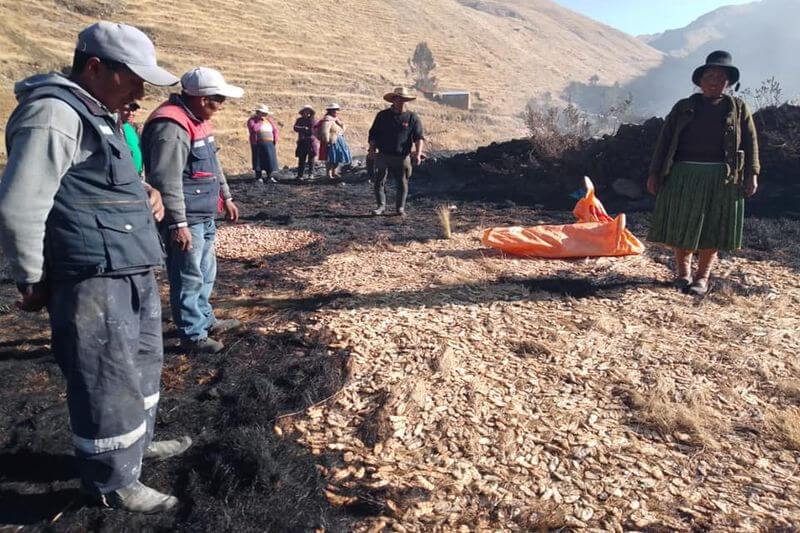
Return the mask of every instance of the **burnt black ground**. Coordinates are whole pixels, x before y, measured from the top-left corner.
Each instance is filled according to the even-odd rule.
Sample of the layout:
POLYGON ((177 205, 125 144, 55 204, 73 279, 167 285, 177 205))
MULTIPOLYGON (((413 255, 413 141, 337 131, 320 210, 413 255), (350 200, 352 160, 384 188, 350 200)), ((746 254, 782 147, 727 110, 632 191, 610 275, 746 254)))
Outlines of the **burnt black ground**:
POLYGON ((348 353, 327 351, 324 339, 295 334, 265 336, 247 331, 227 336, 230 349, 217 356, 193 356, 187 360, 180 355, 168 353, 165 363, 165 381, 169 378, 175 387, 162 394, 156 432, 161 439, 188 433, 198 440, 185 456, 159 463, 145 465, 142 481, 179 497, 182 503, 176 512, 145 517, 85 505, 77 489, 76 471, 68 438, 67 417, 61 392, 63 384, 56 365, 47 354, 33 361, 12 357, 13 351, 4 351, 0 365, 4 438, 0 459, 0 524, 31 525, 31 530, 154 531, 305 531, 321 528, 330 531, 347 530, 352 517, 343 510, 334 510, 324 497, 325 482, 314 465, 338 463, 338 456, 313 456, 290 436, 279 439, 272 429, 277 415, 295 412, 335 393, 346 382, 348 353), (44 372, 50 385, 45 392, 27 392, 19 381, 33 372, 44 372), (48 524, 62 510, 67 510, 52 526, 48 524))
MULTIPOLYGON (((272 260, 270 271, 234 261, 221 261, 216 303, 223 309, 229 290, 258 278, 267 290, 297 288, 296 297, 288 297, 272 306, 290 321, 294 332, 270 333, 274 328, 228 332, 222 339, 228 348, 217 356, 187 356, 181 352, 173 329, 165 317, 165 358, 161 400, 157 417, 156 436, 165 439, 185 434, 193 437, 196 443, 184 456, 153 464, 144 464, 142 482, 179 498, 181 502, 175 512, 146 516, 94 507, 81 496, 69 435, 63 378, 50 353, 46 315, 25 315, 12 308, 17 293, 11 283, 0 285, 0 501, 0 531, 4 525, 24 526, 29 531, 184 531, 347 531, 359 517, 384 510, 380 494, 361 490, 353 505, 334 508, 324 496, 327 483, 319 470, 343 463, 338 453, 315 454, 297 442, 297 435, 277 436, 274 430, 276 417, 298 413, 310 405, 334 396, 347 382, 348 352, 329 348, 326 334, 308 328, 315 311, 346 295, 303 295, 301 287, 281 274, 279 265, 295 260, 290 253, 272 260)), ((243 214, 258 212, 259 198, 242 194, 243 214)), ((251 188, 247 182, 234 184, 239 190, 251 188)))
MULTIPOLYGON (((336 453, 314 455, 291 434, 278 438, 273 430, 275 416, 297 412, 336 393, 347 381, 348 352, 331 348, 327 335, 312 329, 315 311, 326 306, 354 305, 346 293, 309 294, 302 280, 287 275, 283 265, 296 265, 300 251, 269 257, 265 267, 261 261, 221 261, 216 305, 221 309, 247 306, 245 301, 228 299, 237 286, 252 285, 272 294, 291 292, 294 296, 258 300, 259 312, 289 314, 296 333, 268 333, 269 327, 232 332, 223 338, 229 348, 218 356, 184 357, 168 327, 164 382, 156 432, 160 439, 189 433, 197 443, 185 456, 144 467, 143 482, 182 499, 176 512, 149 517, 85 506, 80 496, 69 439, 63 380, 49 350, 49 333, 45 317, 20 314, 12 309, 16 291, 10 283, 0 285, 0 524, 20 524, 32 531, 268 531, 349 530, 360 517, 388 513, 385 499, 397 502, 426 498, 424 494, 407 494, 391 487, 375 490, 357 486, 349 495, 357 498, 351 505, 333 507, 325 497, 327 482, 319 469, 339 465, 343 459, 336 453)), ((438 237, 437 226, 418 228, 398 217, 366 217, 372 202, 369 186, 358 175, 344 187, 315 183, 257 186, 245 179, 233 183, 245 220, 259 219, 271 226, 304 228, 304 220, 331 219, 328 232, 337 237, 303 255, 303 261, 320 262, 330 253, 345 251, 363 232, 359 226, 369 224, 388 244, 438 237), (326 194, 300 197, 304 187, 326 187, 326 194)), ((503 282, 524 284, 532 292, 542 291, 577 298, 603 296, 653 281, 600 279, 589 283, 566 274, 552 279, 512 278, 503 282)), ((754 220, 746 234, 748 252, 754 259, 781 260, 770 251, 786 239, 797 239, 797 226, 792 220, 754 220)), ((482 209, 501 212, 504 205, 476 204, 457 219, 456 231, 467 231, 482 224, 482 209)), ((570 213, 531 211, 529 220, 507 220, 509 224, 568 221, 570 213)), ((415 197, 410 204, 411 211, 433 213, 436 202, 415 197)), ((640 235, 646 231, 646 218, 632 217, 631 224, 640 235)), ((733 292, 746 294, 749 288, 732 287, 733 292)))

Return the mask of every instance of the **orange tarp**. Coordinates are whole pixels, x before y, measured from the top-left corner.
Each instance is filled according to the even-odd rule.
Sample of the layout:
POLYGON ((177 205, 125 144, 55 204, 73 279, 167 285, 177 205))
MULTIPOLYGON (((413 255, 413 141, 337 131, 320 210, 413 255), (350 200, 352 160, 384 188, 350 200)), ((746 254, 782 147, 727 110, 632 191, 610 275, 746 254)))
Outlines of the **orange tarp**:
POLYGON ((563 225, 544 225, 524 228, 520 227, 493 228, 485 230, 482 236, 482 241, 485 246, 497 249, 512 255, 526 257, 565 258, 636 255, 644 252, 644 245, 626 229, 626 218, 623 213, 614 218, 607 214, 602 204, 596 196, 593 184, 589 178, 585 178, 586 196, 578 201, 573 212, 579 222, 563 225))

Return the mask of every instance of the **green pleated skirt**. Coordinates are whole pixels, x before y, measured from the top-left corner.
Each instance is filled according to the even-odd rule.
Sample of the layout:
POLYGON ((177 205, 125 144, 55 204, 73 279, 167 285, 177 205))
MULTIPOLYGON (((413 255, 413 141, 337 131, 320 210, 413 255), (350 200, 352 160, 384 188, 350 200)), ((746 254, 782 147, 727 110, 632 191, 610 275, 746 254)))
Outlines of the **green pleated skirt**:
POLYGON ((744 214, 744 198, 741 186, 727 182, 726 164, 676 162, 658 195, 647 239, 652 242, 662 243, 674 247, 689 250, 713 249, 730 251, 740 249, 742 245, 744 214))

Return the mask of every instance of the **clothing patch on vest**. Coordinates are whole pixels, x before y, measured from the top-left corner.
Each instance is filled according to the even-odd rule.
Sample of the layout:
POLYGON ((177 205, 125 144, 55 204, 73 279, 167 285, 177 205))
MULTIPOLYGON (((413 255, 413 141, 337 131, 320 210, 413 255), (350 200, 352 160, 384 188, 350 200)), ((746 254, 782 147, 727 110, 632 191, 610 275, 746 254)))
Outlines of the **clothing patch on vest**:
POLYGON ((114 135, 113 131, 109 126, 105 125, 99 125, 99 127, 100 131, 106 135, 114 135))

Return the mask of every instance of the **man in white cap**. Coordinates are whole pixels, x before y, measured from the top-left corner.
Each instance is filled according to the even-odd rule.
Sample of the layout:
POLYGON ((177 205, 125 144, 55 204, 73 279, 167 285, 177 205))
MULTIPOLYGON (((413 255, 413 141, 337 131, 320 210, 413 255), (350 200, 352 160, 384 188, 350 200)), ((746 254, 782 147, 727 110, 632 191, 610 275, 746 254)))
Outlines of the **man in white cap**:
POLYGON ((425 141, 422 124, 416 113, 406 110, 406 103, 416 99, 406 87, 399 87, 384 95, 384 100, 392 104, 390 108, 380 111, 376 116, 368 134, 369 145, 368 158, 375 158, 375 195, 378 206, 372 213, 377 216, 384 214, 386 207, 386 184, 389 174, 393 177, 397 184, 396 206, 398 215, 405 216, 405 210, 409 179, 412 173, 412 163, 417 166, 422 162, 425 141))
POLYGON ((173 319, 180 333, 182 346, 189 352, 218 353, 225 347, 221 342, 210 337, 239 326, 238 320, 217 320, 209 302, 216 276, 216 259, 214 247, 216 228, 214 219, 220 202, 228 220, 236 222, 239 214, 218 159, 211 119, 222 108, 226 98, 240 98, 245 91, 227 83, 219 71, 198 66, 181 77, 182 93, 172 95, 150 115, 146 123, 142 137, 143 155, 147 182, 161 192, 165 207, 165 216, 162 227, 167 247, 167 267, 170 286, 170 302, 173 319))
POLYGON ((157 65, 154 45, 140 29, 102 21, 80 32, 69 78, 57 73, 33 76, 14 86, 19 103, 8 122, 6 132, 8 162, 0 184, 0 238, 22 296, 21 309, 34 312, 48 306, 52 333, 52 351, 66 379, 71 431, 83 488, 108 506, 139 512, 158 512, 174 507, 178 500, 139 483, 142 458, 162 458, 180 454, 192 444, 188 436, 171 441, 152 442, 163 356, 160 298, 153 271, 162 261, 155 221, 164 216, 158 193, 148 193, 138 174, 114 115, 121 107, 144 97, 144 81, 159 86, 176 84, 178 79, 157 65))

